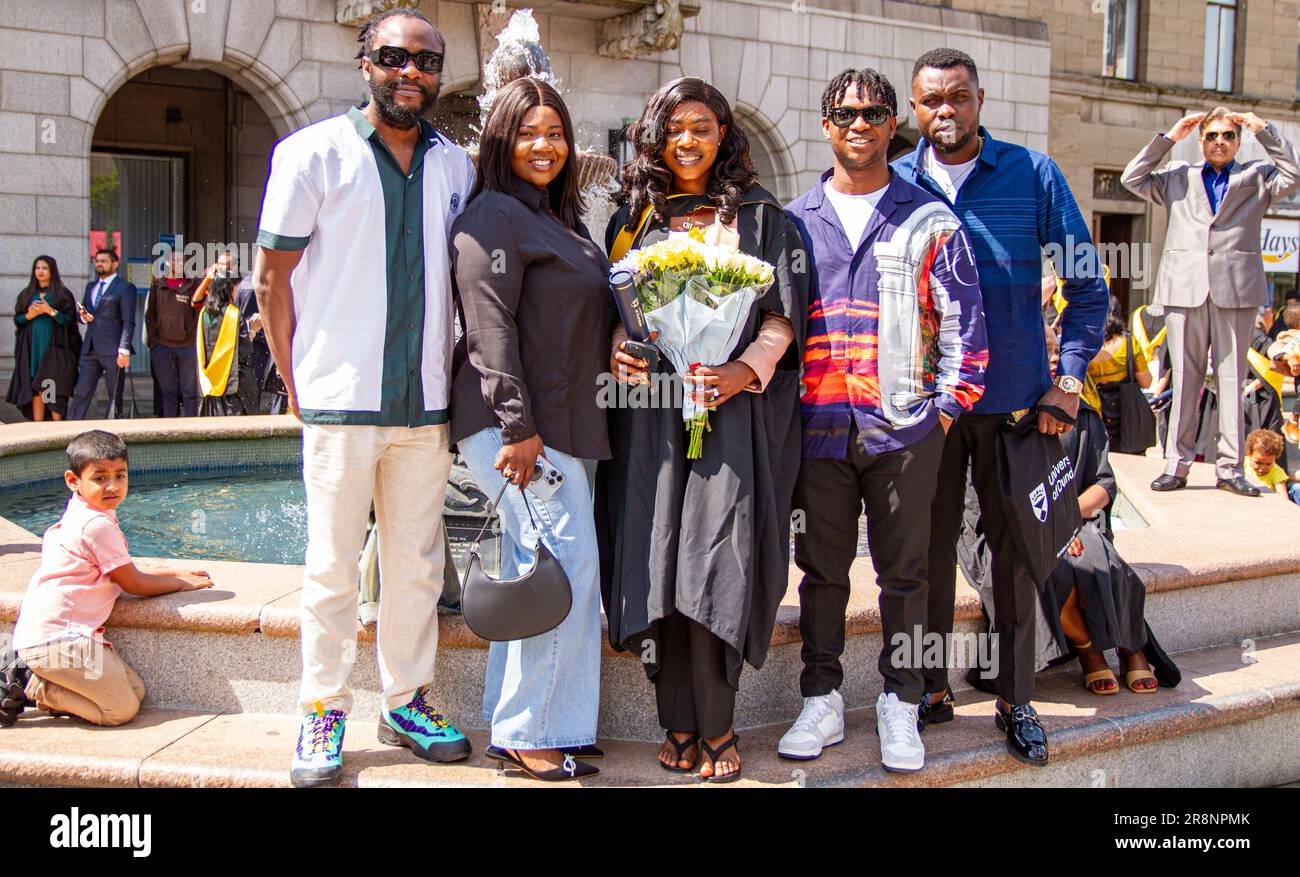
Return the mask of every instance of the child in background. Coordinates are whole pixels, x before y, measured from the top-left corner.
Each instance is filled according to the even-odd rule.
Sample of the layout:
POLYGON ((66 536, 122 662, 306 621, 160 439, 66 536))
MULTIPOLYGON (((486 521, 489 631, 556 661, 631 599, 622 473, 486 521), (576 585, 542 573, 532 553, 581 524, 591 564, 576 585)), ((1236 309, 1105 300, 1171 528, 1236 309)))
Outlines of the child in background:
POLYGON ((44 534, 41 563, 26 592, 13 635, 13 650, 0 655, 0 727, 12 726, 26 706, 77 716, 97 725, 121 725, 136 716, 145 693, 141 679, 103 636, 103 626, 122 592, 142 597, 212 587, 207 572, 139 571, 131 560, 126 541, 117 522, 116 510, 127 495, 128 465, 126 446, 118 436, 97 429, 77 436, 67 447, 68 468, 63 477, 72 494, 61 519, 44 534))
POLYGON ((1291 498, 1296 501, 1290 490, 1291 485, 1288 473, 1276 462, 1284 447, 1284 438, 1278 433, 1270 430, 1256 429, 1247 436, 1245 447, 1247 462, 1246 471, 1247 479, 1259 486, 1291 498))

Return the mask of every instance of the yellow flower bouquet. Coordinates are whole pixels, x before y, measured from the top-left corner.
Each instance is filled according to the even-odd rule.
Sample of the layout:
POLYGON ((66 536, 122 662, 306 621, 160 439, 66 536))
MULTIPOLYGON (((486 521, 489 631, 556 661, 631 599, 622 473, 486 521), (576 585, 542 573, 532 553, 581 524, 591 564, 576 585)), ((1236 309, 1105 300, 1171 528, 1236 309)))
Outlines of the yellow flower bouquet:
MULTIPOLYGON (((732 351, 745 327, 752 303, 772 285, 775 268, 761 259, 704 242, 698 228, 687 234, 672 234, 668 238, 627 253, 611 270, 630 270, 637 279, 637 297, 648 325, 656 333, 654 343, 671 361, 679 375, 688 376, 703 364, 717 364, 732 351)), ((683 415, 689 435, 687 458, 701 458, 703 434, 709 428, 708 409, 696 403, 688 393, 683 406, 683 415)))

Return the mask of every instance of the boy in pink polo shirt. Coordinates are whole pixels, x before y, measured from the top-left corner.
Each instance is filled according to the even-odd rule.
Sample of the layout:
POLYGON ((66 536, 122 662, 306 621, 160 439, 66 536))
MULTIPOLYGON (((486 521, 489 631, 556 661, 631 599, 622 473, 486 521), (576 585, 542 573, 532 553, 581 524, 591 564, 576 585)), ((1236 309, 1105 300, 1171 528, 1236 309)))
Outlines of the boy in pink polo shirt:
POLYGON ((121 592, 143 597, 211 587, 213 581, 205 571, 140 571, 130 559, 127 544, 117 522, 116 509, 127 495, 128 465, 126 446, 118 436, 99 429, 76 436, 67 448, 68 468, 64 480, 72 493, 62 519, 44 533, 41 564, 29 584, 13 634, 12 650, 0 655, 0 727, 12 726, 26 705, 77 716, 97 725, 121 725, 135 716, 146 691, 141 679, 103 636, 103 626, 121 592))

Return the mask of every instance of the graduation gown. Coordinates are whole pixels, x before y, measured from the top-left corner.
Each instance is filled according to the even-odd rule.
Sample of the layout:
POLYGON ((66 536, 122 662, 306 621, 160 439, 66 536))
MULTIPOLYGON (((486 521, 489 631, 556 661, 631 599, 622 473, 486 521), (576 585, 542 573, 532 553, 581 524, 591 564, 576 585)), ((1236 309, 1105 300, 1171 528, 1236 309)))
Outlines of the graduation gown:
MULTIPOLYGON (((256 395, 257 381, 252 369, 253 342, 250 336, 247 320, 241 312, 236 340, 236 355, 231 365, 223 396, 200 396, 199 416, 239 416, 250 412, 257 413, 256 395)), ((204 346, 205 357, 210 360, 213 355, 222 323, 222 319, 212 319, 209 312, 205 310, 200 314, 197 330, 204 346)))
MULTIPOLYGON (((74 393, 77 380, 76 364, 80 357, 82 343, 75 297, 67 288, 60 288, 50 293, 51 305, 67 318, 63 324, 54 321, 50 337, 40 364, 33 373, 32 364, 35 329, 33 323, 16 324, 14 366, 5 400, 18 407, 26 419, 32 418, 32 398, 46 379, 53 380, 55 388, 55 402, 46 405, 48 410, 66 416, 68 404, 74 393), (57 355, 56 349, 68 352, 57 355)), ((33 297, 25 290, 18 298, 15 308, 15 315, 24 314, 33 297)))
MULTIPOLYGON (((778 607, 788 585, 790 518, 801 447, 800 376, 807 307, 807 271, 801 271, 803 243, 795 227, 771 194, 757 185, 746 192, 736 218, 741 250, 776 267, 775 283, 752 306, 738 344, 723 361, 733 361, 757 335, 765 311, 780 313, 791 323, 795 337, 763 393, 741 392, 712 411, 701 460, 686 460, 687 437, 680 406, 610 408, 608 417, 613 459, 600 462, 596 480, 596 520, 601 553, 602 590, 612 648, 646 653, 647 642, 657 638, 656 622, 677 610, 703 626, 726 644, 728 681, 737 688, 743 660, 760 668, 767 653, 778 607)), ((675 217, 709 203, 703 196, 670 196, 667 207, 675 217)), ((665 238, 669 223, 652 219, 633 242, 632 248, 665 238)), ((607 251, 623 226, 637 227, 626 204, 609 221, 607 251)), ((672 375, 671 362, 661 356, 659 373, 672 375)), ((654 678, 658 665, 646 662, 647 674, 654 678)))
MULTIPOLYGON (((1060 626, 1060 612, 1072 590, 1078 590, 1083 616, 1095 651, 1122 648, 1130 652, 1143 651, 1161 686, 1175 687, 1180 680, 1179 671, 1157 642, 1144 618, 1145 584, 1114 548, 1109 506, 1084 523, 1079 535, 1085 549, 1078 558, 1065 554, 1041 590, 1035 630, 1036 671, 1067 661, 1075 656, 1060 626)), ((1073 461, 1079 494, 1094 484, 1104 487, 1113 502, 1117 494, 1116 480, 1108 459, 1108 436, 1100 415, 1081 404, 1076 428, 1062 436, 1062 444, 1073 461)), ((979 521, 978 499, 968 486, 963 528, 957 555, 964 575, 978 590, 990 630, 994 613, 988 548, 979 521)), ((976 683, 977 674, 968 674, 968 681, 982 690, 990 690, 976 683)))

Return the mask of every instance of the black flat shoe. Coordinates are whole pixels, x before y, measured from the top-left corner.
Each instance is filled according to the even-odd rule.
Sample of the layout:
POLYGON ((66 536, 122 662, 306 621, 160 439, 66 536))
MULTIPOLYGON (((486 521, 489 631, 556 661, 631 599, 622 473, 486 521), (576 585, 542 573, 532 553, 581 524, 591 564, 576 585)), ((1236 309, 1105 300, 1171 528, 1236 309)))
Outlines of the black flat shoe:
POLYGON ((944 695, 938 702, 930 703, 928 693, 922 695, 921 701, 918 706, 918 732, 923 731, 928 724, 939 724, 952 721, 954 717, 955 698, 950 687, 946 687, 944 695))
POLYGON ((693 772, 699 763, 700 753, 698 746, 700 739, 697 734, 692 734, 684 741, 678 741, 672 736, 672 732, 665 731, 665 741, 674 748, 675 752, 674 764, 670 765, 657 758, 660 765, 665 771, 685 774, 693 772), (685 759, 685 752, 693 746, 697 747, 691 766, 687 768, 682 768, 676 763, 685 759))
POLYGON ((1218 489, 1234 493, 1241 496, 1256 497, 1260 496, 1261 492, 1259 488, 1253 485, 1243 476, 1237 476, 1230 479, 1218 479, 1216 485, 1218 489))
POLYGON ((515 767, 533 779, 548 782, 559 782, 585 778, 599 773, 599 769, 595 767, 576 760, 566 753, 562 767, 539 771, 531 768, 513 751, 498 748, 496 749, 503 757, 498 760, 500 769, 505 770, 507 765, 515 767))
POLYGON ((1162 492, 1168 492, 1186 487, 1187 479, 1183 477, 1166 474, 1162 474, 1151 483, 1150 487, 1153 491, 1162 492))
MULTIPOLYGON (((604 753, 600 748, 594 745, 583 745, 570 747, 559 747, 559 751, 575 758, 586 760, 604 758, 604 753)), ((499 747, 489 745, 484 751, 484 756, 495 761, 508 761, 504 750, 499 747)))
POLYGON ((1005 708, 999 702, 996 706, 995 724, 999 730, 1005 731, 1008 751, 1021 762, 1034 766, 1046 766, 1048 759, 1048 752, 1046 734, 1033 707, 1029 704, 1015 705, 1005 708))

